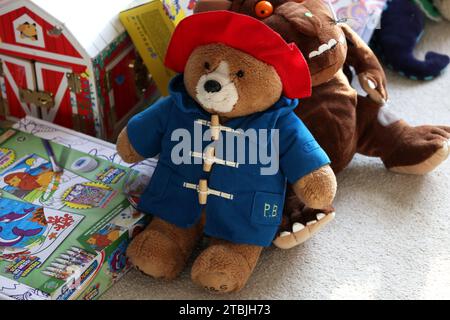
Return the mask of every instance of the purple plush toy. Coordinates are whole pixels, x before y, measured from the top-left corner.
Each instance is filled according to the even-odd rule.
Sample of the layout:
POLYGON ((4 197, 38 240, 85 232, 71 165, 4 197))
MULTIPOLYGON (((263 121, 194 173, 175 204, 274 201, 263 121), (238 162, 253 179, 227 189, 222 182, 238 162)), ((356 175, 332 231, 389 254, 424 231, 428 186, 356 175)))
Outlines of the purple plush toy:
POLYGON ((449 56, 436 53, 431 51, 426 54, 424 61, 418 60, 413 54, 413 50, 423 34, 425 23, 425 15, 413 1, 409 0, 392 0, 387 3, 387 8, 383 13, 381 21, 381 28, 376 31, 372 40, 372 47, 384 64, 396 71, 400 74, 413 80, 431 80, 440 75, 449 64, 450 60, 449 56))

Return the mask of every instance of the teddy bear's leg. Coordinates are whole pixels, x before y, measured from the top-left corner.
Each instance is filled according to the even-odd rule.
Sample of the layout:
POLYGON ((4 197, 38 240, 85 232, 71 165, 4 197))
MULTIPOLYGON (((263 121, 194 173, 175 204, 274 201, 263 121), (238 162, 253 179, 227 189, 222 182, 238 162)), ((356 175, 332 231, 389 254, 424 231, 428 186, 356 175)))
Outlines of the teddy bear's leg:
POLYGON ((238 291, 244 287, 251 275, 257 263, 263 247, 251 245, 235 244, 227 241, 215 239, 211 239, 210 246, 205 250, 201 254, 196 260, 192 268, 191 277, 194 282, 207 290, 216 293, 226 293, 238 291))
POLYGON ((127 255, 133 265, 138 269, 146 274, 156 278, 173 279, 182 271, 197 242, 202 234, 204 220, 192 227, 187 229, 180 228, 156 217, 155 217, 147 228, 136 237, 131 243, 127 250, 127 255))
POLYGON ((299 199, 289 185, 286 198, 282 223, 279 229, 279 233, 272 243, 280 249, 290 249, 305 242, 311 238, 335 218, 334 207, 319 210, 306 207, 299 199))
POLYGON ((358 97, 357 115, 358 133, 359 137, 358 142, 357 151, 362 154, 375 157, 380 157, 386 167, 392 171, 400 173, 422 175, 432 171, 448 158, 450 151, 450 127, 442 126, 422 126, 414 127, 410 126, 404 121, 399 119, 390 110, 388 106, 382 107, 375 104, 369 99, 365 97, 358 97))

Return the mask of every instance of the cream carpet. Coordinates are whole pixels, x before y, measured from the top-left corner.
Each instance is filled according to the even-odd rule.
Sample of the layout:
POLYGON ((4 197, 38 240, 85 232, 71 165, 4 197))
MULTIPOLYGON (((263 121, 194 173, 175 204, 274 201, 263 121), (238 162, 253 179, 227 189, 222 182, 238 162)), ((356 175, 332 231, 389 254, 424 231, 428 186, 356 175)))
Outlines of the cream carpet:
MULTIPOLYGON (((357 156, 348 169, 338 176, 339 189, 336 201, 337 213, 335 221, 305 244, 289 251, 284 251, 272 248, 265 251, 247 287, 241 293, 224 296, 216 296, 206 293, 191 283, 189 267, 176 281, 166 282, 152 279, 132 270, 105 295, 104 299, 335 299, 409 299, 450 298, 450 160, 432 174, 422 177, 397 175, 386 171, 379 160, 357 156)), ((407 80, 388 71, 391 108, 412 124, 450 124, 450 70, 441 77, 431 82, 424 83, 407 80)), ((450 22, 428 23, 426 33, 417 51, 417 56, 423 57, 427 49, 450 54, 450 22)))

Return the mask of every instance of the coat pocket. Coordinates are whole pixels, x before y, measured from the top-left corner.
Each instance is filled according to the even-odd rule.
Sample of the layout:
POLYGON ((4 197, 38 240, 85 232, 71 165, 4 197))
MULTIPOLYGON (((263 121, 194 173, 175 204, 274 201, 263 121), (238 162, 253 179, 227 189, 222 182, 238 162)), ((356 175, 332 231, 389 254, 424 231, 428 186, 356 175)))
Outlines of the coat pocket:
POLYGON ((284 194, 279 194, 263 192, 256 192, 254 196, 253 203, 251 219, 252 224, 273 226, 277 226, 281 224, 282 218, 283 209, 284 201, 284 194))

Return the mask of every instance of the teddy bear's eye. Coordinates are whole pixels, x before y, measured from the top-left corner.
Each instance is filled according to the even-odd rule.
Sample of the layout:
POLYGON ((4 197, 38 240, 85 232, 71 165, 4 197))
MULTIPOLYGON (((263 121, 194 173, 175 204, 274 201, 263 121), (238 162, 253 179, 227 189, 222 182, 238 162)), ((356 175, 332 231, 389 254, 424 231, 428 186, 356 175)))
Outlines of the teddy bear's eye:
POLYGON ((243 78, 245 74, 244 71, 240 70, 236 73, 236 75, 237 77, 242 78, 243 78))
POLYGON ((210 63, 206 62, 204 63, 204 67, 206 70, 210 70, 210 63))

